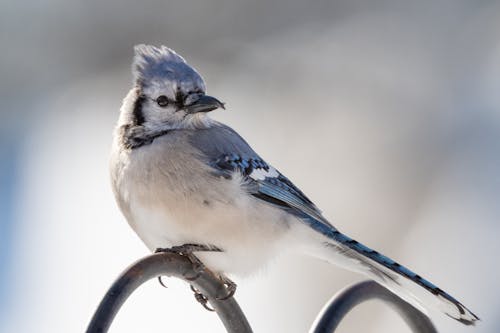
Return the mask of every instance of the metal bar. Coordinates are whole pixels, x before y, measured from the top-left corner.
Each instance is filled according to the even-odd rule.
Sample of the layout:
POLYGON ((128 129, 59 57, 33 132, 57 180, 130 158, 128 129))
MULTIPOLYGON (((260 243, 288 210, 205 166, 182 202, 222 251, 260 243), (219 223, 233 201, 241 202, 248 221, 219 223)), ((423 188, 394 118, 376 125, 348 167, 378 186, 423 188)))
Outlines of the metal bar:
POLYGON ((335 295, 323 308, 313 324, 310 333, 329 333, 334 332, 346 314, 356 306, 363 302, 374 299, 381 300, 397 311, 412 330, 417 333, 437 333, 436 329, 428 317, 408 303, 374 281, 365 281, 353 285, 344 289, 335 295))
POLYGON ((252 330, 245 316, 234 298, 230 297, 224 300, 217 299, 227 293, 224 284, 214 274, 207 270, 200 272, 195 270, 191 261, 184 256, 173 253, 158 253, 146 257, 134 263, 123 272, 111 286, 96 310, 87 328, 86 333, 103 333, 107 332, 114 318, 128 297, 141 285, 151 279, 161 276, 172 276, 187 281, 206 296, 229 333, 250 333, 252 330), (200 275, 193 281, 186 277, 195 276, 200 275))

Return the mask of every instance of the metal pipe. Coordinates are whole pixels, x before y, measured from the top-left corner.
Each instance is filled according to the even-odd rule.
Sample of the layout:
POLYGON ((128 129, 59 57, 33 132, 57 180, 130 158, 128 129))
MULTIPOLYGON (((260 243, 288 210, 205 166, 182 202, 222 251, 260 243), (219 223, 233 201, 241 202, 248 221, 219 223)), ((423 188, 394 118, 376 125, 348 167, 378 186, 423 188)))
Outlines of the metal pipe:
POLYGON ((414 333, 438 333, 431 320, 427 316, 399 297, 374 281, 364 281, 345 288, 336 294, 325 306, 317 317, 311 328, 310 333, 327 333, 334 332, 346 314, 359 304, 372 299, 381 300, 397 311, 408 325, 414 333))
POLYGON ((86 333, 102 333, 107 332, 114 318, 128 297, 140 286, 148 280, 162 276, 171 276, 185 280, 206 296, 229 333, 249 333, 253 331, 236 301, 232 296, 223 300, 219 299, 228 293, 222 281, 208 270, 197 271, 190 260, 184 256, 173 253, 157 253, 141 259, 133 264, 124 271, 111 286, 96 310, 87 328, 86 333), (197 279, 192 280, 188 278, 199 275, 197 279))

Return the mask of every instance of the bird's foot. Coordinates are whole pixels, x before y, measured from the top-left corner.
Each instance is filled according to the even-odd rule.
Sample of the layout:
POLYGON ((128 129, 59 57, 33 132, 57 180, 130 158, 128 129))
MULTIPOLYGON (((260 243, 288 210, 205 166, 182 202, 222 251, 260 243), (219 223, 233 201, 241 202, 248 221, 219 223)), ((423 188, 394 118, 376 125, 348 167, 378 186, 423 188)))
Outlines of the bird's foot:
MULTIPOLYGON (((237 286, 234 282, 225 276, 220 273, 219 278, 223 283, 225 287, 226 294, 222 296, 216 296, 216 300, 226 300, 233 296, 236 290, 237 286)), ((195 298, 206 310, 211 311, 216 311, 209 305, 209 301, 207 297, 197 289, 191 285, 191 289, 194 293, 195 298)))
MULTIPOLYGON (((192 270, 193 274, 185 274, 184 276, 187 280, 192 281, 197 279, 205 269, 205 265, 194 255, 194 252, 222 252, 222 250, 216 246, 197 244, 193 244, 189 243, 178 246, 176 246, 169 248, 157 248, 154 253, 174 253, 188 258, 192 264, 192 270)), ((164 287, 166 287, 161 278, 162 277, 158 277, 160 284, 164 287)))
POLYGON ((194 287, 191 284, 190 287, 191 289, 194 293, 195 299, 207 310, 212 312, 215 311, 213 308, 208 305, 208 298, 198 290, 194 287))
POLYGON ((196 252, 221 252, 223 251, 219 248, 215 246, 211 245, 197 244, 188 243, 179 246, 175 246, 169 249, 172 251, 181 254, 186 254, 196 252))
POLYGON ((174 253, 182 255, 186 255, 191 254, 195 252, 222 252, 222 250, 216 246, 199 244, 197 244, 188 243, 178 246, 174 246, 170 248, 158 248, 153 252, 158 253, 174 253))
POLYGON ((219 300, 225 300, 231 298, 235 293, 238 285, 226 276, 220 273, 219 278, 223 283, 226 288, 226 295, 221 296, 217 296, 218 301, 219 300))

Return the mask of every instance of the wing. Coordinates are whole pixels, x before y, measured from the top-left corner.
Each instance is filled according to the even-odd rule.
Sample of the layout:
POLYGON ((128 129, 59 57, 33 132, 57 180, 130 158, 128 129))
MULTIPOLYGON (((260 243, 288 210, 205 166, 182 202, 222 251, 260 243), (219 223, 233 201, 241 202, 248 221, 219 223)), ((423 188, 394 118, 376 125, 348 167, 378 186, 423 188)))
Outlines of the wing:
POLYGON ((304 214, 318 220, 325 220, 322 216, 320 211, 305 194, 301 191, 287 178, 278 171, 263 160, 259 158, 245 158, 237 154, 225 154, 216 159, 213 164, 214 168, 226 177, 230 177, 232 173, 237 172, 243 176, 245 180, 250 193, 254 196, 269 203, 285 208, 291 212, 301 216, 304 214))
POLYGON ((200 151, 207 164, 211 166, 216 174, 231 179, 237 172, 243 176, 249 193, 263 202, 274 205, 298 217, 312 228, 331 239, 331 243, 322 244, 322 248, 329 249, 324 259, 328 260, 331 251, 336 257, 340 253, 346 256, 354 258, 358 263, 366 268, 364 272, 390 289, 396 292, 406 300, 416 299, 416 305, 421 304, 412 292, 411 281, 426 290, 428 295, 434 296, 426 304, 430 306, 437 306, 451 317, 467 325, 473 324, 479 319, 457 300, 434 285, 400 264, 344 235, 332 226, 322 215, 319 209, 288 179, 258 156, 242 138, 230 128, 221 124, 207 129, 194 131, 191 140, 191 144, 200 151), (400 279, 392 273, 396 273, 406 279, 400 279))
POLYGON ((269 204, 279 207, 300 218, 322 233, 330 233, 336 229, 322 216, 321 212, 305 194, 301 191, 287 178, 257 155, 245 141, 232 129, 222 124, 205 130, 198 130, 191 140, 192 144, 204 154, 207 163, 214 168, 214 172, 227 178, 232 177, 236 171, 243 176, 249 193, 255 197, 269 204))

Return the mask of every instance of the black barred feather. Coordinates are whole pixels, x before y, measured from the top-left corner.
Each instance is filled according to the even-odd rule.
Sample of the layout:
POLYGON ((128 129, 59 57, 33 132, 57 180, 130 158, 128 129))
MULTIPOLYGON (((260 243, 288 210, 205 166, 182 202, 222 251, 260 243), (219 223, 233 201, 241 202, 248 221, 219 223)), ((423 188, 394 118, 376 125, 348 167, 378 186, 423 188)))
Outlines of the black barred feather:
POLYGON ((380 253, 337 231, 333 232, 333 239, 340 243, 370 259, 388 269, 412 281, 425 289, 434 295, 442 298, 456 307, 458 316, 454 316, 448 315, 466 325, 473 325, 479 318, 456 299, 429 281, 388 257, 380 253))
MULTIPOLYGON (((206 161, 214 168, 214 172, 226 178, 231 178, 236 171, 245 179, 247 189, 251 195, 267 203, 282 209, 295 216, 328 239, 321 248, 333 250, 335 255, 340 255, 353 259, 358 265, 360 271, 370 276, 406 300, 415 305, 435 305, 449 316, 465 325, 473 325, 479 318, 453 297, 427 280, 391 259, 369 248, 341 233, 322 216, 321 212, 304 193, 297 188, 292 182, 259 157, 237 133, 227 126, 221 125, 213 128, 200 131, 193 141, 193 145, 208 156, 217 156, 217 159, 206 161), (418 286, 414 294, 412 286, 418 286), (427 302, 421 300, 426 298, 427 302)), ((328 260, 328 253, 333 254, 328 252, 324 259, 328 260)))

